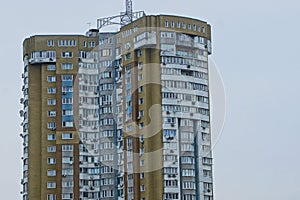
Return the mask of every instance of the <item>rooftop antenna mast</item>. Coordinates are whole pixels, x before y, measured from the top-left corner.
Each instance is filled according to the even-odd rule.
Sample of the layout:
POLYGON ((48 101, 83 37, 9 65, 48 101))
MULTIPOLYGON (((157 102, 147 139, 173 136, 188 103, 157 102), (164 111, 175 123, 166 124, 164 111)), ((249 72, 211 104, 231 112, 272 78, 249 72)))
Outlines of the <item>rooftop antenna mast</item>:
POLYGON ((122 12, 118 15, 113 16, 109 17, 101 18, 97 20, 97 29, 101 30, 100 29, 106 26, 113 25, 119 25, 124 26, 131 23, 135 20, 144 16, 145 16, 145 12, 143 11, 141 11, 133 12, 133 5, 132 0, 125 0, 126 5, 126 8, 125 12, 122 12))

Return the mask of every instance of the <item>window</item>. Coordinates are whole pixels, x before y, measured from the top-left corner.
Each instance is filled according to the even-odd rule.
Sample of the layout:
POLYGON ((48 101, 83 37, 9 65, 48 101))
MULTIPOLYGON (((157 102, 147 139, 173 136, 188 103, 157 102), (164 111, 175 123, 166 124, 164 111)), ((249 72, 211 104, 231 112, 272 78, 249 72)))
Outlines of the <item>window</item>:
POLYGON ((56 194, 47 194, 47 200, 56 200, 56 194))
POLYGON ((46 163, 51 164, 56 164, 56 158, 48 158, 48 162, 46 163))
POLYGON ((73 121, 63 121, 62 123, 62 127, 73 127, 74 123, 73 125, 73 121))
POLYGON ((130 42, 126 42, 125 45, 125 49, 129 50, 131 46, 130 42))
POLYGON ((47 149, 48 152, 56 152, 56 146, 48 146, 47 149))
POLYGON ((143 90, 143 86, 140 86, 138 89, 138 93, 141 93, 143 90))
POLYGON ((197 31, 197 27, 196 24, 193 24, 193 30, 196 31, 197 31))
POLYGON ((143 74, 139 74, 138 77, 138 81, 141 81, 143 78, 143 74))
POLYGON ((142 103, 143 105, 144 100, 143 102, 143 98, 140 98, 138 102, 140 106, 142 103))
POLYGON ((62 67, 61 65, 62 69, 73 69, 73 64, 71 63, 62 63, 62 67))
POLYGON ((205 33, 205 27, 203 25, 202 29, 202 33, 205 33))
POLYGON ((62 151, 73 151, 73 145, 62 145, 62 151))
POLYGON ((73 75, 68 74, 64 74, 63 76, 62 74, 62 81, 72 81, 73 79, 73 75))
POLYGON ((111 78, 112 77, 112 73, 110 72, 106 72, 102 73, 101 79, 102 78, 111 78))
POLYGON ((47 46, 54 46, 54 40, 47 40, 47 46))
POLYGON ((65 200, 73 199, 73 193, 63 193, 62 195, 62 199, 65 200))
POLYGON ((183 169, 182 172, 182 176, 195 176, 195 171, 192 169, 183 169))
POLYGON ((48 105, 56 105, 56 99, 48 99, 48 105))
POLYGON ((144 115, 144 110, 140 110, 139 113, 139 117, 145 116, 144 115))
POLYGON ((171 27, 174 28, 175 26, 175 24, 173 20, 171 23, 171 27))
POLYGON ((74 164, 73 163, 73 157, 62 157, 62 163, 74 164))
POLYGON ((58 46, 61 47, 62 46, 67 47, 71 47, 76 46, 76 40, 59 40, 58 42, 58 46))
POLYGON ((140 160, 140 166, 144 166, 145 161, 144 160, 140 160))
POLYGON ((62 139, 73 139, 73 133, 63 133, 62 135, 62 139))
POLYGON ((47 172, 47 176, 56 176, 56 170, 48 170, 47 172))
POLYGON ((48 139, 49 141, 56 140, 56 134, 48 134, 48 139))
POLYGON ((140 173, 140 179, 144 179, 145 177, 145 173, 143 172, 144 173, 140 173))
POLYGON ((138 62, 138 69, 140 69, 141 70, 143 66, 143 63, 142 62, 138 62))
POLYGON ((213 199, 212 196, 210 196, 204 195, 204 200, 212 200, 213 199))
POLYGON ((203 170, 203 176, 206 177, 212 177, 212 172, 209 170, 203 170))
POLYGON ((125 60, 129 60, 131 57, 131 53, 127 53, 125 56, 125 60))
POLYGON ((48 82, 56 82, 56 76, 48 76, 47 79, 48 82))
POLYGON ((47 188, 56 188, 56 182, 47 182, 47 188))
POLYGON ((66 175, 64 176, 69 175, 73 175, 74 174, 74 170, 71 168, 67 169, 62 169, 62 174, 63 176, 66 175))
POLYGON ((54 122, 48 122, 47 126, 49 130, 50 129, 55 129, 56 127, 56 123, 54 122))
POLYGON ((91 42, 88 42, 88 47, 91 48, 95 47, 96 45, 97 44, 93 41, 89 41, 91 42))
POLYGON ((212 189, 212 183, 203 182, 203 186, 205 191, 210 192, 212 189))
POLYGON ((140 57, 142 56, 142 50, 138 49, 140 50, 137 50, 137 56, 140 57))
POLYGON ((73 98, 67 97, 66 98, 62 98, 62 104, 73 104, 73 98))
POLYGON ((144 127, 144 122, 140 122, 142 123, 139 123, 139 129, 143 129, 144 127))
POLYGON ((71 86, 63 86, 62 89, 63 94, 64 93, 69 92, 73 92, 73 87, 71 86))
POLYGON ((145 191, 145 185, 141 185, 140 188, 141 191, 145 191))
POLYGON ((165 22, 165 27, 168 27, 169 25, 167 19, 165 22))
POLYGON ((181 26, 181 22, 177 22, 177 28, 180 28, 181 26))
POLYGON ((55 110, 51 110, 49 111, 48 112, 48 117, 55 117, 56 115, 56 111, 55 110))
POLYGON ((190 31, 192 27, 191 24, 188 24, 188 28, 190 31))
POLYGON ((111 49, 103 49, 101 52, 101 56, 104 57, 111 56, 112 52, 111 54, 111 49))
POLYGON ((139 154, 142 155, 143 155, 145 151, 143 146, 142 148, 141 146, 139 154))
POLYGON ((55 94, 56 92, 56 88, 54 87, 49 87, 48 90, 48 94, 55 94))
POLYGON ((64 188, 69 187, 73 187, 74 186, 74 182, 72 181, 62 181, 62 187, 64 188))
POLYGON ((63 110, 62 113, 63 116, 68 116, 73 115, 73 110, 63 110))
POLYGON ((186 23, 183 22, 182 24, 182 28, 185 29, 186 29, 186 23))
POLYGON ((56 69, 56 65, 48 65, 47 68, 48 71, 55 71, 56 69))
POLYGON ((73 52, 62 52, 62 58, 72 58, 73 56, 73 52))

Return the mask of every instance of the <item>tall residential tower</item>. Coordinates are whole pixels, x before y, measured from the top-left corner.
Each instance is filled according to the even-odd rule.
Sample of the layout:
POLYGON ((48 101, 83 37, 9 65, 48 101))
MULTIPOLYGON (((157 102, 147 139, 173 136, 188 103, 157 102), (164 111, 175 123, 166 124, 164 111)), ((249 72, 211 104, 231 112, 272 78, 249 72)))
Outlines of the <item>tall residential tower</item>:
POLYGON ((20 101, 25 107, 19 112, 23 118, 21 135, 24 144, 22 190, 23 200, 96 200, 100 199, 111 200, 169 200, 173 199, 192 200, 213 200, 212 158, 211 141, 208 68, 208 57, 211 53, 211 26, 203 21, 184 17, 164 15, 151 16, 141 15, 122 24, 119 31, 106 33, 98 29, 91 29, 84 35, 37 35, 26 39, 23 44, 24 50, 23 96, 20 101))

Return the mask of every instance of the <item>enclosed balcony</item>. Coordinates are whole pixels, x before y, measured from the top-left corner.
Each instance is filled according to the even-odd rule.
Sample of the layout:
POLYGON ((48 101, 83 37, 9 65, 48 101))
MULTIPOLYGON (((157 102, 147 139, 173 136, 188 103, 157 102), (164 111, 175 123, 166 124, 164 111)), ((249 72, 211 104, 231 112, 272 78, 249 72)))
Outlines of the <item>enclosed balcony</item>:
POLYGON ((145 32, 138 35, 134 38, 134 49, 145 48, 153 48, 155 47, 157 43, 156 32, 145 32))
POLYGON ((31 58, 29 59, 29 63, 33 65, 33 64, 50 63, 55 63, 56 61, 56 52, 54 51, 36 51, 31 53, 31 58))

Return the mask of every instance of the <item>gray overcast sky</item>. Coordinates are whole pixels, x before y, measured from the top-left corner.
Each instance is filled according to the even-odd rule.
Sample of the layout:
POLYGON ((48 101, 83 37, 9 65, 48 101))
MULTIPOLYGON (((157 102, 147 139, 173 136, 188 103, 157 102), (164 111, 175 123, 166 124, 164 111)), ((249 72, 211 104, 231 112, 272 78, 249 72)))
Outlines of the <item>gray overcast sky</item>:
MULTIPOLYGON (((219 142, 214 149, 214 168, 216 200, 300 200, 300 162, 299 158, 300 148, 299 142, 300 138, 299 124, 300 105, 300 81, 299 77, 300 69, 299 59, 300 47, 300 29, 299 25, 300 13, 300 2, 295 0, 253 0, 249 1, 233 0, 224 1, 220 0, 207 1, 191 0, 160 0, 142 1, 135 0, 134 5, 135 10, 145 10, 147 14, 156 14, 161 13, 188 16, 205 20, 212 24, 213 36, 213 54, 212 58, 216 63, 221 73, 225 84, 227 96, 227 116, 223 133, 219 142)), ((35 34, 58 33, 77 33, 84 34, 88 27, 87 23, 91 22, 93 26, 98 18, 117 14, 124 9, 124 0, 97 1, 93 0, 85 1, 56 0, 48 1, 29 0, 23 1, 10 0, 1 5, 1 48, 1 64, 2 68, 0 90, 4 98, 0 98, 2 143, 0 147, 1 160, 0 171, 0 191, 1 199, 19 199, 21 171, 21 151, 22 143, 19 136, 21 119, 17 116, 20 107, 19 100, 21 93, 22 53, 22 42, 25 37, 35 34)))

